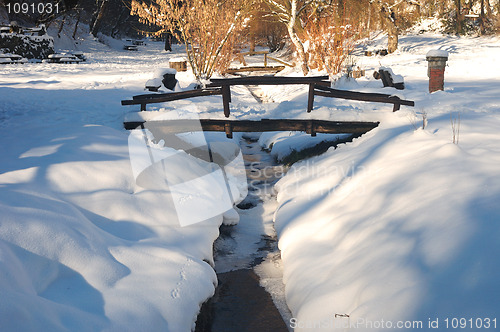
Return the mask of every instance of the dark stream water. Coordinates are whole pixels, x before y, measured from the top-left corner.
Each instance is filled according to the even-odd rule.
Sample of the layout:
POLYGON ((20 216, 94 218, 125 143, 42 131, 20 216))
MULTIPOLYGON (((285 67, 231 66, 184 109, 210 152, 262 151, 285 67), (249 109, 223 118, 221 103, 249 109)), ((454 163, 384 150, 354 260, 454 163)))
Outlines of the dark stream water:
POLYGON ((249 196, 237 206, 240 217, 240 224, 233 226, 221 226, 220 235, 214 244, 215 269, 217 273, 219 283, 214 297, 204 304, 196 324, 196 331, 214 332, 267 331, 286 332, 290 330, 285 322, 291 317, 284 299, 284 286, 281 280, 280 255, 272 222, 272 216, 277 205, 272 185, 285 173, 283 167, 276 164, 270 154, 262 150, 257 141, 258 135, 247 135, 239 142, 243 152, 249 185, 249 196), (271 295, 262 285, 271 290, 271 295))

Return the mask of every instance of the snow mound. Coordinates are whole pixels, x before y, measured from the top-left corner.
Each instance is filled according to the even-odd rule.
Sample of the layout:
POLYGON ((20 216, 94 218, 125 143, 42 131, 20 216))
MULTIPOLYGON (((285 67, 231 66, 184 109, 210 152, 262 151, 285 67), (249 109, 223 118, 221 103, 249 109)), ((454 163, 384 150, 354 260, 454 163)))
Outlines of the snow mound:
POLYGON ((179 227, 167 192, 142 189, 135 186, 128 154, 126 134, 101 126, 67 126, 56 131, 46 128, 32 127, 29 137, 15 130, 4 133, 3 138, 17 143, 9 148, 2 144, 1 152, 9 162, 1 165, 0 209, 3 215, 0 225, 0 286, 2 290, 0 301, 0 318, 3 330, 41 331, 87 331, 146 330, 183 331, 192 327, 201 302, 213 294, 216 281, 215 273, 208 263, 212 261, 212 243, 217 236, 222 216, 188 227, 179 227))

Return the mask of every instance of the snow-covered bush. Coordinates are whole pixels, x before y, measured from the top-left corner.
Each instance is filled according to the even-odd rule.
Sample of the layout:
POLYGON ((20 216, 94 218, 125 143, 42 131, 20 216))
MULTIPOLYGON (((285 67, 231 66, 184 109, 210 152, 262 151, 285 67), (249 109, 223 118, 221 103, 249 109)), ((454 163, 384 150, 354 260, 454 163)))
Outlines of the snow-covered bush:
POLYGON ((349 25, 337 25, 327 17, 322 17, 314 21, 313 24, 308 25, 305 31, 305 38, 308 42, 308 49, 307 53, 309 58, 309 65, 311 69, 326 70, 332 77, 340 72, 345 64, 354 48, 357 34, 353 31, 353 27, 349 25))
POLYGON ((156 0, 149 3, 133 0, 131 13, 138 16, 142 23, 147 23, 161 28, 155 34, 160 35, 166 32, 171 34, 184 43, 188 59, 194 74, 200 80, 209 78, 217 71, 223 73, 229 65, 233 57, 233 46, 236 41, 236 34, 243 28, 245 19, 251 6, 247 1, 235 0, 221 2, 217 0, 189 0, 185 1, 173 0, 156 0))
POLYGON ((45 59, 49 55, 54 53, 54 42, 53 38, 47 35, 41 36, 30 36, 13 33, 0 33, 0 50, 6 53, 11 53, 20 55, 29 59, 45 59))

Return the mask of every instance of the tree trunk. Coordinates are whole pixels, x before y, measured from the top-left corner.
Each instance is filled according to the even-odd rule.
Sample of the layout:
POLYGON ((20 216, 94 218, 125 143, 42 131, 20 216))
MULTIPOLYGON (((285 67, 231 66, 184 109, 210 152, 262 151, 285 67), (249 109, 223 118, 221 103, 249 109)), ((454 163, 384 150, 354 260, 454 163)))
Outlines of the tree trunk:
POLYGON ((61 36, 60 35, 63 29, 66 18, 66 15, 64 15, 61 21, 60 25, 58 29, 58 33, 57 34, 60 39, 61 36))
POLYGON ((291 9, 289 21, 287 27, 290 38, 296 49, 298 60, 300 63, 303 74, 305 77, 309 72, 309 70, 307 58, 303 44, 300 40, 296 33, 296 25, 298 21, 297 14, 297 0, 292 0, 291 5, 291 9))
POLYGON ((385 22, 388 34, 388 44, 387 49, 388 53, 392 53, 396 51, 398 47, 398 41, 399 29, 396 23, 396 17, 395 12, 384 7, 383 3, 377 2, 377 9, 379 13, 381 20, 385 22))
POLYGON ((481 35, 484 35, 485 33, 485 15, 484 4, 484 0, 481 0, 480 7, 480 31, 481 35))
POLYGON ((122 23, 122 21, 123 17, 127 17, 129 16, 129 12, 126 8, 122 8, 119 15, 115 25, 111 30, 111 37, 114 38, 119 38, 121 33, 120 26, 122 23))
POLYGON ((368 17, 366 25, 366 31, 368 35, 367 36, 369 40, 370 38, 371 24, 371 20, 372 12, 371 14, 372 8, 371 10, 370 2, 368 2, 368 17))
POLYGON ((398 47, 398 36, 399 32, 397 27, 393 21, 389 20, 388 21, 388 53, 392 53, 396 51, 398 47))
POLYGON ((294 29, 289 26, 288 30, 291 40, 294 45, 296 49, 298 60, 300 63, 302 71, 304 75, 304 76, 308 74, 309 70, 308 63, 304 48, 302 43, 296 34, 294 30, 294 29))
POLYGON ((250 36, 250 50, 248 51, 252 52, 255 52, 256 42, 256 38, 254 33, 251 33, 250 36))
POLYGON ((491 18, 493 14, 492 15, 492 10, 489 0, 486 0, 486 4, 487 16, 489 18, 491 18))
POLYGON ((81 18, 81 12, 82 11, 78 10, 77 19, 73 33, 72 38, 75 39, 76 37, 77 32, 79 23, 81 18))
POLYGON ((458 34, 463 34, 463 28, 462 30, 463 24, 463 18, 461 4, 461 0, 455 0, 457 12, 456 13, 456 29, 458 34))
POLYGON ((94 37, 97 37, 97 33, 99 32, 100 27, 108 1, 109 0, 103 0, 97 16, 94 22, 92 27, 91 32, 94 37))
POLYGON ((171 46, 172 38, 172 34, 170 33, 166 33, 165 36, 165 41, 164 50, 168 52, 171 52, 172 50, 171 46))

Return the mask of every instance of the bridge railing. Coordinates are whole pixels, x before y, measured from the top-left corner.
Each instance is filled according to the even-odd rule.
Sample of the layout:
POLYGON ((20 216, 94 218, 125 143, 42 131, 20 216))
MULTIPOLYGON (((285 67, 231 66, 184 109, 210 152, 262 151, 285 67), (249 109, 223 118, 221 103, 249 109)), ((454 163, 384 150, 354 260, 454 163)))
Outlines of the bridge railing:
POLYGON ((414 106, 414 101, 406 100, 392 95, 376 93, 368 93, 334 89, 330 87, 330 83, 327 76, 298 77, 272 76, 251 76, 245 77, 213 79, 203 88, 186 91, 158 94, 146 94, 134 96, 132 100, 122 100, 122 105, 141 105, 141 111, 146 111, 146 104, 159 103, 189 98, 201 96, 222 95, 224 116, 229 118, 231 97, 230 87, 236 85, 279 85, 300 84, 309 85, 307 108, 307 112, 311 112, 314 105, 314 97, 318 96, 370 102, 386 103, 393 104, 393 111, 399 110, 401 105, 414 106))

